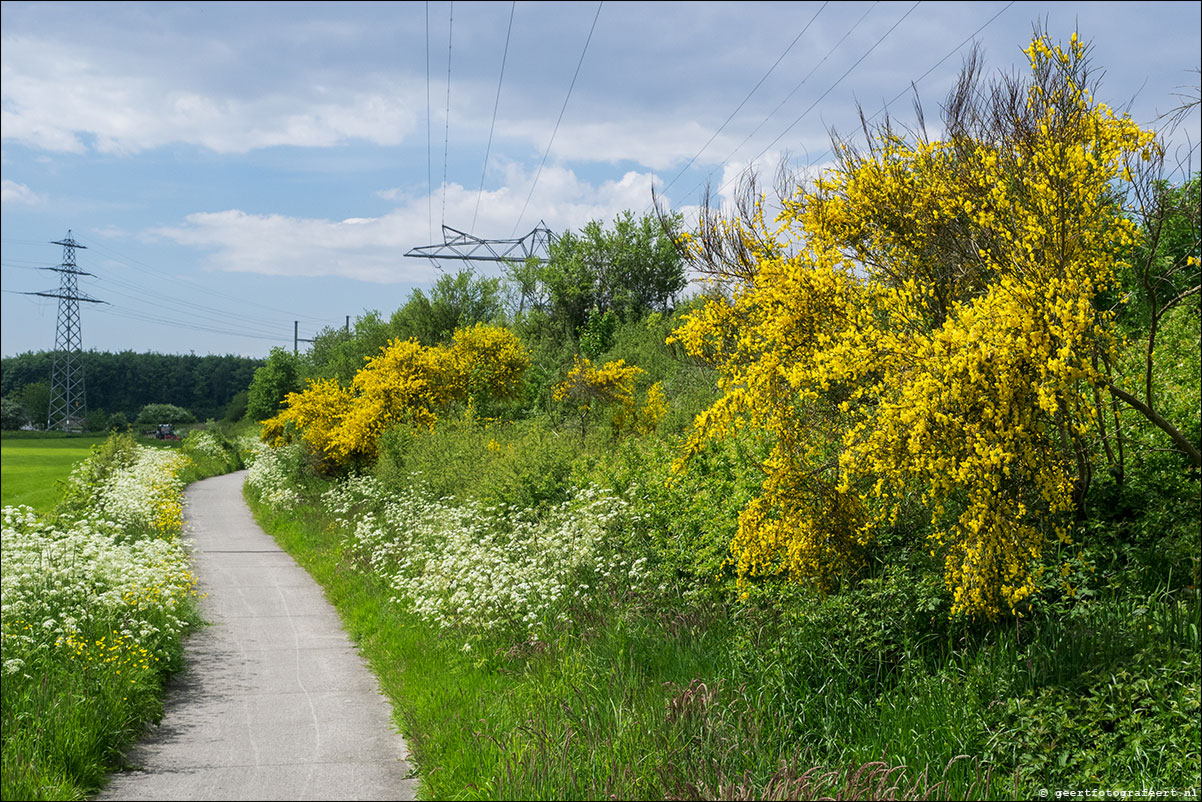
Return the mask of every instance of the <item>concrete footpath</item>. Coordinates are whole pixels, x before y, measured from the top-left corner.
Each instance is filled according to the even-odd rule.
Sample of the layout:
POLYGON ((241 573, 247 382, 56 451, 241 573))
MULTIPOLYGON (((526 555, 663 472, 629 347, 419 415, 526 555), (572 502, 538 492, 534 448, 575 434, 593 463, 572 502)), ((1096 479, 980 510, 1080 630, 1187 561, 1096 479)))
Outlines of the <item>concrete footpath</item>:
POLYGON ((186 668, 171 680, 163 719, 126 757, 133 770, 115 773, 98 800, 414 800, 417 780, 411 779, 405 743, 391 723, 391 708, 316 582, 255 523, 241 495, 245 471, 197 482, 186 490, 185 537, 192 540, 204 616, 211 623, 186 641, 186 668))

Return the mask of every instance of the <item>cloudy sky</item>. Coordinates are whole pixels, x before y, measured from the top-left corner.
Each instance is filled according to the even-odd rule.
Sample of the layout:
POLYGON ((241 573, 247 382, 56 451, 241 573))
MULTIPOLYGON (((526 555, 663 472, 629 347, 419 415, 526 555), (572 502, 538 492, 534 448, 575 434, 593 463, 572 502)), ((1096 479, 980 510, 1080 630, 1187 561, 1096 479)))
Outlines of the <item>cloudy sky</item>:
MULTIPOLYGON (((2 3, 2 40, 2 346, 4 355, 53 347, 58 301, 25 293, 57 289, 63 249, 49 243, 70 234, 88 249, 77 251, 81 291, 108 304, 81 304, 85 349, 265 355, 273 346, 292 347, 295 320, 302 338, 373 309, 390 315, 415 287, 429 288, 439 268, 405 252, 441 241, 443 224, 489 238, 521 237, 542 220, 556 232, 650 207, 652 189, 688 219, 707 183, 722 194, 750 162, 770 176, 782 158, 799 170, 827 161, 831 129, 855 132, 858 103, 870 116, 888 109, 901 123, 912 120, 912 83, 933 119, 972 41, 980 44, 990 72, 1021 70, 1034 23, 1065 40, 1075 30, 1092 44, 1103 100, 1149 125, 1196 89, 1202 25, 1199 3, 967 2, 620 3, 610 2, 203 3, 2 3)), ((1186 149, 1200 139, 1196 115, 1175 133, 1174 146, 1186 149)))

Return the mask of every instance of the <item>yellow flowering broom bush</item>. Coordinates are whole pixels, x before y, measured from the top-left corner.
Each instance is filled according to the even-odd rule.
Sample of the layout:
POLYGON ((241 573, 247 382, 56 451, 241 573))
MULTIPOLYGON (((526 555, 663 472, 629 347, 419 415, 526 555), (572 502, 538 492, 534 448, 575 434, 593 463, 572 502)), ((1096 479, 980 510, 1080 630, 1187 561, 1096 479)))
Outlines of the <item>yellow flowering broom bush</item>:
MULTIPOLYGON (((744 509, 731 547, 741 575, 778 574, 826 586, 859 560, 876 533, 916 501, 930 513, 929 549, 942 558, 955 613, 992 617, 1017 610, 1036 589, 1038 560, 1047 539, 1069 541, 1066 517, 1087 489, 1094 448, 1105 433, 1102 403, 1119 345, 1112 315, 1098 300, 1115 287, 1116 261, 1141 236, 1115 194, 1137 165, 1161 158, 1155 135, 1091 98, 1084 44, 1075 37, 1063 48, 1038 34, 1027 51, 1031 76, 981 90, 973 79, 973 64, 947 105, 946 140, 896 133, 888 123, 871 133, 866 153, 839 142, 835 167, 785 199, 774 231, 765 224, 762 204, 751 208, 732 248, 751 257, 712 272, 731 290, 688 318, 671 339, 719 369, 721 398, 697 420, 679 467, 708 443, 744 427, 764 434, 770 446, 761 493, 744 509)), ((721 249, 696 239, 692 245, 700 259, 721 249)))
POLYGON ((346 467, 375 459, 379 436, 397 424, 433 427, 439 412, 453 401, 484 402, 514 396, 531 358, 516 336, 503 327, 481 324, 456 330, 449 345, 425 347, 415 340, 392 340, 356 374, 347 388, 334 379, 310 380, 304 392, 288 394, 283 412, 263 422, 262 439, 274 445, 283 444, 297 433, 327 467, 346 467))
POLYGON ((615 437, 625 431, 635 431, 642 434, 654 433, 667 411, 667 402, 661 383, 657 382, 646 390, 643 406, 639 407, 636 402, 636 380, 644 371, 636 365, 627 365, 623 359, 608 362, 598 368, 586 357, 577 355, 567 375, 553 390, 553 400, 573 405, 580 418, 582 438, 586 432, 588 418, 596 408, 607 407, 611 409, 611 429, 615 437))

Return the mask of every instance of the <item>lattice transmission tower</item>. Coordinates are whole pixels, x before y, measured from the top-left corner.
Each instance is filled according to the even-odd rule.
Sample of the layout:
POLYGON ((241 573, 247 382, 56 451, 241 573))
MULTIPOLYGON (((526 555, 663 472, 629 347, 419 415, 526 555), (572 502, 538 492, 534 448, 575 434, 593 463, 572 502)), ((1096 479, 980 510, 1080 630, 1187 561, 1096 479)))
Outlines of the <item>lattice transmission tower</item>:
POLYGON ((406 252, 405 257, 426 258, 441 270, 440 260, 450 260, 473 262, 523 263, 532 258, 545 263, 549 258, 549 248, 556 237, 541 220, 536 227, 522 238, 492 239, 481 238, 458 230, 444 224, 442 228, 444 239, 442 244, 415 247, 406 252))
POLYGON ((51 376, 47 429, 61 429, 65 431, 81 431, 87 413, 84 370, 82 364, 82 340, 79 302, 104 303, 79 292, 78 277, 94 275, 77 269, 74 250, 85 247, 73 239, 69 230, 65 239, 51 243, 63 246, 63 260, 60 266, 42 269, 58 272, 61 276, 59 290, 26 294, 59 299, 55 344, 51 376))

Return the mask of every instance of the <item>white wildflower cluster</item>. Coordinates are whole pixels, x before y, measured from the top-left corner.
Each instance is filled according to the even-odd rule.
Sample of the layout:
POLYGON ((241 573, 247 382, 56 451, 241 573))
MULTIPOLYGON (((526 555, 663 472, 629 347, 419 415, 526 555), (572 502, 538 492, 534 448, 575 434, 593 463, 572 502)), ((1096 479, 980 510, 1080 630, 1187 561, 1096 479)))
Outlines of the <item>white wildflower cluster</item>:
POLYGON ((433 499, 417 485, 397 494, 386 494, 381 485, 369 476, 348 479, 324 494, 325 508, 338 520, 347 537, 347 550, 364 568, 387 578, 399 597, 426 619, 443 627, 480 631, 504 630, 536 638, 550 629, 572 601, 589 599, 604 588, 637 586, 644 578, 643 559, 633 560, 618 547, 620 529, 635 522, 638 515, 620 497, 595 487, 582 488, 568 501, 532 515, 528 510, 505 506, 486 508, 474 503, 457 504, 433 499))
MULTIPOLYGON (((108 638, 152 656, 170 643, 177 642, 186 624, 182 604, 196 590, 189 559, 180 541, 182 488, 174 476, 186 459, 175 453, 137 446, 133 459, 115 469, 96 488, 93 506, 70 518, 44 518, 28 507, 5 507, 2 512, 3 573, 0 582, 0 628, 3 632, 3 671, 6 678, 24 672, 30 660, 41 654, 53 658, 56 653, 72 659, 83 652, 88 638, 108 638)), ((97 476, 95 465, 81 468, 79 475, 97 476)))
POLYGON ((182 503, 183 483, 178 477, 179 472, 189 464, 189 457, 174 451, 141 447, 132 464, 121 470, 114 471, 98 489, 93 498, 92 515, 97 519, 116 523, 128 536, 133 533, 145 533, 168 537, 175 535, 182 525, 182 503))
POLYGON ((183 440, 182 447, 185 451, 215 459, 222 460, 226 459, 226 451, 217 436, 210 431, 197 429, 188 433, 183 440))
POLYGON ((256 440, 243 442, 243 447, 247 454, 246 460, 249 465, 246 482, 259 493, 260 499, 275 509, 297 505, 302 500, 294 488, 294 482, 288 469, 288 464, 294 464, 298 457, 299 445, 295 444, 274 448, 256 440))

